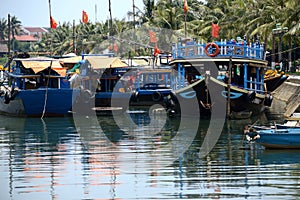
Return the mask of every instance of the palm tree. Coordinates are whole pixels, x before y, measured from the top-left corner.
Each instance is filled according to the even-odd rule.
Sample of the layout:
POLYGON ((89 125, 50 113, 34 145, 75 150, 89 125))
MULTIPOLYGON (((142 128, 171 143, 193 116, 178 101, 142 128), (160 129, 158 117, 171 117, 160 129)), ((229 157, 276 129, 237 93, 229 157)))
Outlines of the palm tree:
POLYGON ((14 51, 15 47, 15 35, 19 35, 20 34, 21 26, 21 21, 18 20, 16 16, 12 16, 11 19, 10 23, 11 25, 11 26, 12 42, 11 40, 12 44, 12 48, 14 51))
POLYGON ((7 24, 7 20, 5 18, 1 18, 0 21, 0 41, 2 41, 6 39, 7 35, 6 36, 8 27, 7 24))
POLYGON ((12 16, 11 19, 11 33, 13 38, 15 38, 15 35, 19 35, 20 33, 21 23, 22 22, 18 20, 16 16, 12 16))

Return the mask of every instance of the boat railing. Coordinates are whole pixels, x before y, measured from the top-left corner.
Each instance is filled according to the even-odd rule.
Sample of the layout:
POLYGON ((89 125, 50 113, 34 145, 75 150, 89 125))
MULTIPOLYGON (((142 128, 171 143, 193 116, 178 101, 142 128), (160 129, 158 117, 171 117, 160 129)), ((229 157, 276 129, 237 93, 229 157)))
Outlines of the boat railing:
POLYGON ((253 42, 247 45, 247 41, 239 41, 241 42, 221 40, 220 42, 207 43, 207 44, 195 40, 183 42, 184 41, 179 40, 177 44, 173 42, 172 49, 172 54, 173 58, 189 58, 206 57, 210 56, 215 57, 222 57, 245 58, 263 60, 265 59, 265 55, 264 46, 258 42, 253 42), (211 53, 216 51, 219 53, 211 53))
POLYGON ((257 93, 263 94, 265 93, 264 86, 264 82, 255 81, 257 80, 255 78, 254 80, 250 80, 246 81, 246 83, 244 89, 248 90, 249 91, 255 91, 257 93))

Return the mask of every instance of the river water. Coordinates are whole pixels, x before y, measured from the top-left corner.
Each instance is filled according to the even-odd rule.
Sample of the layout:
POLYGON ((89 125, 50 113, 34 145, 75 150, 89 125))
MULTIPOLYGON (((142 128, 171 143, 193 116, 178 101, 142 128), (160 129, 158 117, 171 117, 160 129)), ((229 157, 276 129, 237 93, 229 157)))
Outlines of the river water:
POLYGON ((84 199, 300 199, 300 150, 266 150, 257 144, 246 144, 242 132, 244 125, 253 123, 253 120, 233 120, 225 122, 220 135, 209 129, 210 119, 201 119, 197 125, 197 129, 192 125, 193 119, 189 118, 185 119, 169 118, 159 115, 149 117, 148 113, 136 112, 125 116, 131 118, 120 122, 111 116, 98 116, 94 125, 95 118, 83 117, 75 120, 73 116, 62 118, 15 118, 0 116, 0 183, 1 187, 0 200, 12 199, 16 200, 55 199, 71 200, 84 199), (219 137, 206 137, 209 133, 219 137), (204 144, 209 144, 212 148, 205 148, 204 144))

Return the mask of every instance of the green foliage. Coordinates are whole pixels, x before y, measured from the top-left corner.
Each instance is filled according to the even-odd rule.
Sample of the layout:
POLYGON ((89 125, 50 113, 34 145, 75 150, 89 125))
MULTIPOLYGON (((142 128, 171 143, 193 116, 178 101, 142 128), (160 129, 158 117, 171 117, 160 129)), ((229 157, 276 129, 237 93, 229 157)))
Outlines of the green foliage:
MULTIPOLYGON (((143 0, 144 4, 144 8, 136 8, 135 18, 136 20, 136 27, 150 27, 170 29, 184 34, 185 18, 188 36, 209 41, 214 40, 211 36, 211 24, 216 23, 221 27, 220 34, 220 38, 226 39, 247 36, 248 40, 258 35, 263 43, 267 44, 267 49, 271 49, 272 33, 272 29, 276 27, 276 23, 281 23, 283 27, 288 27, 288 31, 283 38, 283 43, 288 44, 292 37, 294 45, 299 46, 300 20, 300 5, 298 0, 284 0, 280 1, 272 0, 259 1, 251 0, 208 0, 204 1, 196 0, 187 0, 189 9, 186 17, 183 8, 183 0, 143 0)), ((112 27, 108 28, 109 20, 102 23, 98 23, 79 24, 74 27, 69 23, 60 24, 57 29, 52 29, 52 37, 50 33, 44 35, 41 41, 33 46, 21 48, 37 51, 51 52, 52 55, 61 55, 73 52, 76 46, 76 54, 84 53, 99 53, 100 48, 99 45, 106 39, 108 35, 115 36, 127 31, 133 29, 133 22, 123 20, 113 19, 112 27)), ((12 19, 13 34, 19 34, 17 30, 21 23, 14 15, 12 19)), ((7 31, 5 19, 0 19, 0 39, 4 37, 3 34, 7 31)), ((133 12, 128 12, 128 16, 133 16, 133 12)))
POLYGON ((5 56, 6 57, 0 57, 0 65, 3 65, 4 66, 8 60, 9 59, 5 56))

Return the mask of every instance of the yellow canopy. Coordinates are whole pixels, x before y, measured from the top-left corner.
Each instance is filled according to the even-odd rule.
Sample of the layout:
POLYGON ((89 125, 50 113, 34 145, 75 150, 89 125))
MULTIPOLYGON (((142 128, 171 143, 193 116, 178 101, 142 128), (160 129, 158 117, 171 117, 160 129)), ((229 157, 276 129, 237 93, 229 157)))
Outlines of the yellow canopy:
POLYGON ((80 56, 72 56, 74 57, 63 58, 58 59, 63 63, 77 63, 83 58, 80 56))
POLYGON ((24 68, 31 69, 33 70, 35 74, 51 66, 51 68, 62 76, 65 76, 66 74, 66 69, 63 68, 58 60, 46 58, 36 58, 34 59, 16 59, 20 61, 21 61, 24 68), (52 61, 52 65, 51 63, 52 61))
POLYGON ((119 58, 113 57, 94 56, 93 56, 92 56, 84 58, 91 64, 91 65, 94 70, 96 70, 108 68, 118 68, 127 67, 128 65, 122 62, 119 58))

